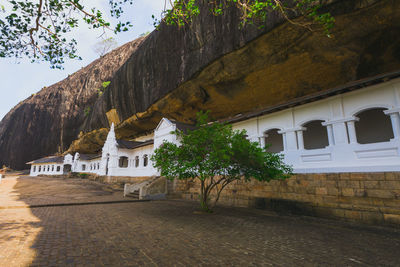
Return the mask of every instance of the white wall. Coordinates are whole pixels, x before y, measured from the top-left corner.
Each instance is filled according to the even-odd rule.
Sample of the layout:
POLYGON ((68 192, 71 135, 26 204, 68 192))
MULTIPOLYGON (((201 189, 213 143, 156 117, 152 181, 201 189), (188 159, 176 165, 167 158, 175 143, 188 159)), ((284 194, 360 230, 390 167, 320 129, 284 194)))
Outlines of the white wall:
MULTIPOLYGON (((258 140, 263 147, 265 143, 264 132, 275 128, 279 129, 284 145, 283 153, 286 163, 293 166, 295 172, 304 173, 357 171, 361 172, 382 171, 400 171, 400 78, 382 84, 332 97, 256 118, 233 124, 233 129, 246 129, 250 140, 258 140), (382 116, 378 117, 374 115, 369 118, 369 124, 378 126, 368 128, 370 132, 358 133, 373 136, 382 135, 395 137, 385 142, 362 144, 357 143, 356 124, 359 119, 357 115, 361 111, 372 108, 385 108, 385 116, 391 121, 390 129, 393 133, 388 134, 388 127, 380 127, 382 116), (317 132, 307 132, 306 126, 309 121, 321 120, 325 129, 324 137, 316 136, 317 132), (319 149, 304 149, 304 135, 306 135, 306 141, 311 142, 315 139, 328 137, 327 146, 319 149)), ((360 132, 367 127, 361 127, 357 127, 360 132)))
POLYGON ((152 144, 134 149, 118 149, 117 156, 112 158, 112 159, 109 163, 109 169, 108 176, 128 176, 135 177, 150 176, 157 175, 157 171, 153 167, 150 158, 153 152, 153 144, 152 144), (128 167, 124 168, 125 167, 119 167, 119 158, 123 156, 128 157, 128 167), (137 168, 135 165, 135 161, 136 157, 139 157, 139 165, 137 168), (144 166, 144 156, 147 155, 147 166, 144 166))
POLYGON ((59 175, 63 174, 63 164, 51 163, 46 163, 42 164, 32 164, 31 167, 30 172, 30 176, 37 176, 42 174, 45 175, 59 175), (57 167, 59 167, 59 171, 57 171, 57 167), (39 170, 40 167, 40 172, 39 170))
POLYGON ((176 130, 176 125, 174 124, 169 120, 165 118, 163 118, 157 127, 154 132, 154 148, 157 148, 165 141, 171 142, 176 144, 179 143, 176 136, 177 135, 171 134, 171 132, 176 130))
MULTIPOLYGON (((268 130, 277 129, 282 139, 284 149, 282 153, 286 163, 293 166, 295 173, 356 172, 393 171, 400 171, 400 78, 388 82, 321 100, 285 110, 251 119, 233 124, 233 129, 246 129, 250 140, 259 142, 261 146, 265 146, 265 134, 268 130), (387 130, 382 127, 366 127, 364 120, 362 127, 355 127, 359 120, 357 116, 360 112, 373 108, 384 108, 384 113, 390 120, 393 139, 386 142, 363 144, 358 143, 356 130, 361 131, 376 131, 372 136, 383 134, 388 135, 387 130), (304 145, 304 135, 314 144, 313 139, 324 138, 325 142, 321 148, 315 149, 307 149, 304 145), (322 121, 321 125, 326 132, 311 131, 312 127, 307 128, 309 122, 317 120, 322 121)), ((146 176, 159 175, 152 165, 150 157, 155 148, 159 147, 164 141, 168 141, 179 144, 179 140, 170 132, 176 129, 175 124, 169 120, 164 118, 160 122, 153 134, 138 137, 135 141, 145 141, 154 136, 154 144, 131 150, 118 148, 114 131, 114 126, 112 125, 102 151, 102 158, 91 161, 80 161, 75 158, 72 165, 74 171, 95 173, 101 175, 105 175, 116 176, 146 176), (118 165, 120 156, 125 156, 129 158, 128 168, 120 168, 118 165), (147 167, 143 167, 143 157, 146 153, 150 159, 147 167), (135 167, 135 156, 140 157, 140 167, 135 167), (96 164, 100 162, 100 168, 90 169, 90 164, 96 164), (86 170, 82 171, 82 163, 86 164, 86 170)), ((379 125, 378 117, 374 115, 369 118, 371 125, 379 125)), ((72 162, 72 156, 65 156, 65 162, 72 162)), ((38 171, 33 172, 31 168, 31 175, 37 175, 38 171)))

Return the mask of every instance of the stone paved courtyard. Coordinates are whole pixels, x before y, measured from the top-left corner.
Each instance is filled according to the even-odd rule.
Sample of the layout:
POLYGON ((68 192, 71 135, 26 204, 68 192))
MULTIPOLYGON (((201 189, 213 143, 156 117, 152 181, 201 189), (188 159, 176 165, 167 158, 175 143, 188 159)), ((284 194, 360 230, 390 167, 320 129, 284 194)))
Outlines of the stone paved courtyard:
POLYGON ((204 214, 197 211, 197 203, 175 200, 111 204, 29 208, 23 206, 41 203, 41 204, 121 200, 122 192, 108 189, 101 185, 87 181, 24 177, 18 178, 9 177, 4 179, 0 186, 0 266, 199 266, 378 266, 400 266, 400 229, 363 226, 335 221, 306 217, 284 216, 259 210, 232 208, 218 208, 214 214, 204 214))

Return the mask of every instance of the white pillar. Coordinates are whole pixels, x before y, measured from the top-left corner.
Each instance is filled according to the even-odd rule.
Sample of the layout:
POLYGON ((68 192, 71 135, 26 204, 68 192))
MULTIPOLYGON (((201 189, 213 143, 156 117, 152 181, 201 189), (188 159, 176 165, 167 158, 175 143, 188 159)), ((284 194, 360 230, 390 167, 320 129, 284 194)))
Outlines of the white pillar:
POLYGON ((335 144, 334 142, 333 127, 330 123, 329 125, 326 125, 327 132, 328 136, 329 146, 334 146, 335 144))
POLYGON ((261 148, 265 148, 266 142, 265 143, 265 138, 269 136, 267 135, 263 135, 259 137, 259 143, 261 148))
POLYGON ((394 139, 399 139, 400 137, 400 120, 399 113, 395 112, 397 113, 393 113, 389 114, 391 119, 392 124, 392 128, 394 135, 394 139))
POLYGON ((298 130, 300 131, 296 131, 298 144, 298 149, 300 150, 304 150, 304 145, 303 130, 298 130))
POLYGON ((349 139, 350 144, 354 144, 357 143, 357 140, 355 126, 355 121, 353 120, 345 122, 347 123, 347 127, 348 131, 349 139))
POLYGON ((287 149, 287 146, 286 133, 283 133, 282 135, 283 141, 284 151, 288 150, 287 149))

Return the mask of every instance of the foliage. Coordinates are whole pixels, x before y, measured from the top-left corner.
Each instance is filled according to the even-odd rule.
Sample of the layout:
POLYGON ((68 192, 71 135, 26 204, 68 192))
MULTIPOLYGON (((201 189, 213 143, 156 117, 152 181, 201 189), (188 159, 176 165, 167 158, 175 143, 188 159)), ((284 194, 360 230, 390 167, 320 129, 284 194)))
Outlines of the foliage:
MULTIPOLYGON (((273 12, 278 12, 288 21, 293 24, 305 27, 311 30, 313 25, 320 25, 329 37, 329 31, 334 25, 335 20, 329 13, 320 12, 323 3, 327 3, 327 0, 295 0, 291 1, 279 0, 209 0, 210 11, 216 16, 222 15, 227 10, 232 7, 238 9, 241 15, 241 25, 258 23, 261 28, 263 24, 273 12), (293 15, 297 17, 302 16, 302 20, 293 20, 289 17, 293 15)), ((195 0, 174 0, 173 4, 173 8, 165 10, 163 20, 169 25, 175 25, 182 26, 192 21, 193 18, 200 14, 199 6, 195 0)), ((160 21, 155 21, 156 25, 160 21)))
POLYGON ((90 114, 91 108, 92 107, 86 107, 84 110, 85 117, 86 117, 90 114))
MULTIPOLYGON (((22 1, 8 0, 0 5, 0 57, 29 58, 33 61, 49 61, 52 68, 62 68, 65 58, 80 59, 77 50, 77 41, 68 34, 76 29, 81 21, 93 29, 111 30, 115 33, 126 31, 133 25, 130 21, 120 21, 114 26, 104 18, 104 12, 95 7, 89 8, 83 6, 83 0, 26 0, 22 1)), ((258 24, 261 28, 269 15, 277 12, 290 22, 313 30, 315 25, 320 25, 328 35, 335 22, 334 18, 328 13, 321 12, 321 6, 330 0, 208 0, 209 10, 216 16, 223 15, 229 8, 237 8, 241 15, 241 25, 250 24, 258 24), (292 20, 292 16, 304 18, 292 20)), ((193 18, 199 15, 201 11, 197 0, 179 0, 169 1, 165 0, 165 7, 171 5, 170 9, 164 8, 162 20, 158 20, 153 16, 156 25, 163 21, 167 24, 182 26, 191 22, 193 18)), ((124 11, 123 7, 126 3, 133 4, 133 0, 109 0, 110 12, 111 16, 119 19, 124 11)), ((105 53, 100 51, 100 55, 105 53)))
POLYGON ((102 96, 105 91, 109 85, 110 85, 111 81, 106 81, 102 83, 102 87, 97 89, 98 95, 99 97, 102 96))
MULTIPOLYGON (((52 68, 61 68, 65 58, 80 58, 77 53, 77 41, 73 38, 68 38, 68 33, 79 27, 79 20, 81 20, 90 27, 94 29, 99 28, 104 30, 109 29, 116 33, 128 30, 131 26, 131 22, 119 22, 112 29, 110 23, 104 19, 103 12, 95 7, 91 8, 87 8, 82 5, 83 0, 26 0, 22 1, 8 0, 6 4, 0 5, 0 57, 14 57, 18 58, 25 57, 31 58, 34 61, 44 60, 50 62, 52 68)), ((134 0, 109 0, 110 10, 110 15, 118 19, 123 13, 123 4, 127 3, 132 4, 134 0)))
POLYGON ((109 52, 114 49, 118 46, 118 42, 112 37, 111 37, 104 39, 95 44, 93 48, 94 52, 99 55, 100 58, 109 52))
POLYGON ((142 33, 138 36, 140 37, 144 37, 150 34, 150 31, 148 31, 143 33, 142 33))
POLYGON ((201 186, 200 199, 201 205, 204 210, 209 212, 217 202, 221 192, 226 186, 234 181, 243 179, 247 182, 252 178, 262 181, 269 181, 273 179, 283 179, 288 178, 291 172, 291 168, 283 163, 281 154, 268 153, 265 149, 260 147, 257 142, 252 142, 246 139, 246 130, 236 131, 229 125, 217 122, 212 123, 208 123, 208 112, 198 114, 197 129, 186 133, 179 131, 174 132, 180 141, 180 146, 170 142, 165 142, 158 148, 154 152, 151 158, 153 165, 161 171, 161 175, 171 179, 199 179, 201 186), (216 192, 216 197, 212 206, 210 206, 210 195, 213 190, 216 192))
POLYGON ((80 173, 78 174, 79 178, 83 179, 87 179, 88 178, 88 174, 86 173, 80 173))

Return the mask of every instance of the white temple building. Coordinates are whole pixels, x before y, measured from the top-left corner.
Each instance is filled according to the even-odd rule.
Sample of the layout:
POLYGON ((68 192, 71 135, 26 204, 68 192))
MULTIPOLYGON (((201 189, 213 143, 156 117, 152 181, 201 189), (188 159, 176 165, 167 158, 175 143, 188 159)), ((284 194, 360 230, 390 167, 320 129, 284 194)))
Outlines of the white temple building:
MULTIPOLYGON (((316 95, 293 105, 266 110, 251 114, 240 115, 226 121, 232 124, 234 129, 245 129, 248 133, 248 138, 259 143, 261 147, 270 144, 268 151, 283 154, 285 162, 293 167, 294 173, 366 172, 400 171, 400 77, 389 81, 373 82, 366 82, 337 89, 323 95, 316 95)), ((113 124, 109 133, 100 155, 86 155, 77 153, 73 156, 68 154, 64 158, 56 157, 49 157, 30 162, 31 166, 31 175, 47 174, 51 175, 62 174, 70 171, 74 172, 91 173, 107 176, 120 176, 141 177, 158 175, 157 170, 153 168, 150 157, 154 150, 165 140, 177 143, 176 135, 170 133, 177 128, 184 131, 194 126, 177 122, 164 118, 151 135, 147 135, 130 141, 116 139, 113 124)))

